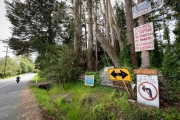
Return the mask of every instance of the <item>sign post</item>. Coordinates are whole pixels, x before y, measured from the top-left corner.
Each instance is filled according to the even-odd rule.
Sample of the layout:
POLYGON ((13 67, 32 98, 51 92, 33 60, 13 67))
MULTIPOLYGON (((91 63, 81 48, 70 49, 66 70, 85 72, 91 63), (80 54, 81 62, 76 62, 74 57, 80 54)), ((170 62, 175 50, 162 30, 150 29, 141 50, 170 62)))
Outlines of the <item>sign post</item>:
MULTIPOLYGON (((122 82, 127 92, 131 98, 134 98, 134 94, 133 93, 132 88, 129 87, 129 81, 130 82, 132 81, 130 73, 128 69, 126 68, 114 68, 112 69, 108 69, 108 73, 111 80, 115 82, 113 83, 117 83, 116 84, 119 88, 116 89, 122 89, 120 88, 121 84, 122 82), (125 81, 128 82, 127 86, 125 82, 125 81)), ((115 87, 115 84, 114 85, 115 87)))

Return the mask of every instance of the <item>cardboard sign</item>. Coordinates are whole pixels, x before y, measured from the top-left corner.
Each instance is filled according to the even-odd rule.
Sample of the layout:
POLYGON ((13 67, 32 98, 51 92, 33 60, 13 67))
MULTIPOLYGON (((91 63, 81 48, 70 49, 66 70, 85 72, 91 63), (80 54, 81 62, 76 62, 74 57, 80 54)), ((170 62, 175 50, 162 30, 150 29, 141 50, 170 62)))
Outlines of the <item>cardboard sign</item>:
POLYGON ((135 48, 135 52, 143 51, 148 50, 153 50, 154 48, 154 34, 153 27, 153 23, 151 22, 152 23, 148 23, 135 28, 134 29, 134 38, 135 48))
POLYGON ((147 74, 152 75, 157 75, 158 74, 157 70, 153 69, 135 69, 133 70, 134 74, 144 74, 149 75, 147 74))

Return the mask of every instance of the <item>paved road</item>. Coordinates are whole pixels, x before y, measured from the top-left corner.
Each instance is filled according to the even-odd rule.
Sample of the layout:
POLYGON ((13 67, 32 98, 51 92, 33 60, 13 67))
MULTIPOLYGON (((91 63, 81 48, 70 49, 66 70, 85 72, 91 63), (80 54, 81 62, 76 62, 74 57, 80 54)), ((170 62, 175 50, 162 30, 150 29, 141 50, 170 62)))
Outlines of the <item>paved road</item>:
POLYGON ((0 120, 23 120, 26 118, 19 118, 18 114, 22 113, 21 100, 22 99, 21 96, 24 88, 27 84, 28 81, 36 75, 37 74, 31 73, 27 73, 29 74, 20 75, 21 78, 19 83, 16 83, 16 77, 5 79, 1 79, 0 82, 0 120))

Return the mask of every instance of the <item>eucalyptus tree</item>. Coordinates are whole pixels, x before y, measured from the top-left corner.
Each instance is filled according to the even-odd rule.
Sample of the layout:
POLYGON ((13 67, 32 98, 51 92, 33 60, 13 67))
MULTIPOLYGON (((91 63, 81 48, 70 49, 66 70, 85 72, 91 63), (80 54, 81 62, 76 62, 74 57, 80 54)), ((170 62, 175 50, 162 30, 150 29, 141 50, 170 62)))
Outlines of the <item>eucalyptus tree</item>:
POLYGON ((100 6, 100 8, 96 14, 94 14, 94 18, 95 28, 96 37, 99 42, 103 48, 107 53, 111 59, 115 67, 120 67, 120 61, 116 52, 116 47, 115 45, 118 40, 120 51, 121 54, 124 46, 124 43, 122 39, 121 38, 121 31, 119 25, 118 26, 117 16, 115 16, 113 8, 111 2, 108 0, 103 0, 102 3, 100 2, 98 3, 100 3, 99 8, 100 6), (117 38, 114 37, 114 34, 118 35, 117 36, 117 38), (101 21, 102 17, 104 17, 103 22, 102 19, 101 21), (102 5, 103 4, 103 8, 102 5))
POLYGON ((88 70, 91 71, 93 70, 94 63, 93 65, 94 62, 93 59, 94 61, 93 56, 93 21, 92 17, 93 7, 93 0, 89 0, 87 1, 88 13, 88 56, 87 54, 88 58, 88 70))
POLYGON ((134 36, 133 29, 135 25, 134 26, 134 22, 132 14, 132 9, 131 11, 132 5, 132 0, 124 0, 125 2, 126 18, 126 24, 127 40, 130 45, 130 54, 131 62, 134 67, 138 67, 138 63, 137 54, 135 51, 134 38, 134 36))
POLYGON ((82 49, 82 30, 81 21, 82 13, 81 15, 82 11, 82 8, 81 10, 82 6, 82 1, 80 0, 75 0, 74 3, 75 1, 74 6, 74 30, 75 28, 74 33, 75 31, 74 36, 74 51, 78 52, 76 53, 81 53, 82 49))

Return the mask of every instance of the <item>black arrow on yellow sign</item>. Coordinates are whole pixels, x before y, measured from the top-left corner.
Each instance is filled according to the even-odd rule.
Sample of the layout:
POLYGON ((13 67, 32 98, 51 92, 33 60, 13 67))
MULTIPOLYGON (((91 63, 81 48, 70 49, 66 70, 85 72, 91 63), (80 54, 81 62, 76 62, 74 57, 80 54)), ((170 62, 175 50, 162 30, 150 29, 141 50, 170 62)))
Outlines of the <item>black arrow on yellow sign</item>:
POLYGON ((120 69, 120 73, 115 73, 114 69, 111 74, 115 79, 117 76, 121 76, 123 80, 128 74, 121 70, 120 69))

